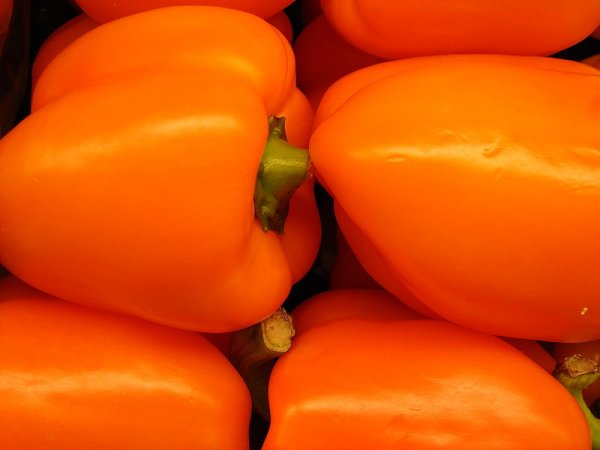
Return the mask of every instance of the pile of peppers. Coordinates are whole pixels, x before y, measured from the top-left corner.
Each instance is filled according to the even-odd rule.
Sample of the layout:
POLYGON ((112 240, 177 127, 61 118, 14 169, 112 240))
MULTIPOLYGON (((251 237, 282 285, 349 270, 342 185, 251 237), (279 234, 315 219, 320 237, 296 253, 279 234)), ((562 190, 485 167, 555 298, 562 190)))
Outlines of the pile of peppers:
POLYGON ((600 450, 600 218, 600 0, 513 1, 449 0, 396 1, 388 0, 77 0, 61 5, 69 13, 51 27, 31 53, 15 61, 10 50, 35 36, 36 21, 20 31, 25 14, 35 15, 35 3, 0 0, 3 51, 0 72, 14 74, 0 97, 6 122, 0 130, 0 362, 0 448, 4 450, 153 449, 249 450, 481 449, 600 450))

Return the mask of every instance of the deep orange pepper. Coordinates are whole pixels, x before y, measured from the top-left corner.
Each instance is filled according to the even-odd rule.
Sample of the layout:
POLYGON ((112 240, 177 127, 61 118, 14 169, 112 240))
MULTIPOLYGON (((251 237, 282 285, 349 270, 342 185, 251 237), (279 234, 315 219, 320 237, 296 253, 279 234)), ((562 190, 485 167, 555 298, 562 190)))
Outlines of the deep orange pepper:
MULTIPOLYGON (((76 39, 99 25, 99 23, 85 14, 81 14, 68 21, 53 32, 44 42, 37 54, 33 63, 31 77, 32 86, 35 87, 37 80, 47 65, 66 47, 76 39)), ((284 12, 280 12, 267 21, 281 32, 290 43, 293 36, 292 26, 288 17, 284 12)))
POLYGON ((65 23, 54 31, 44 42, 40 48, 34 60, 32 67, 31 79, 32 87, 34 88, 40 75, 49 63, 67 46, 76 39, 100 24, 84 14, 80 14, 65 23))
POLYGON ((294 30, 290 19, 287 14, 283 11, 282 11, 266 20, 270 24, 280 31, 290 44, 292 43, 294 30))
POLYGON ((293 47, 296 59, 298 85, 302 92, 306 94, 314 108, 316 108, 323 94, 331 84, 346 74, 367 66, 382 62, 382 59, 364 52, 353 46, 343 39, 333 30, 324 16, 320 15, 309 23, 300 33, 294 43, 293 47))
POLYGON ((175 6, 195 5, 200 6, 215 6, 239 10, 254 14, 263 18, 270 18, 274 16, 291 4, 293 0, 254 0, 250 1, 244 0, 115 0, 111 1, 99 0, 75 0, 74 2, 87 14, 99 22, 106 22, 130 15, 154 9, 175 6))
MULTIPOLYGON (((336 320, 351 319, 361 319, 373 321, 386 321, 424 319, 426 318, 403 304, 386 291, 379 289, 333 289, 318 294, 308 299, 295 308, 292 312, 294 326, 297 336, 315 327, 324 325, 336 320)), ((556 365, 555 358, 536 341, 512 338, 502 338, 544 368, 547 372, 552 373, 556 365)))
POLYGON ((428 320, 389 321, 337 320, 309 330, 297 336, 290 350, 276 361, 269 384, 271 423, 263 450, 328 449, 385 449, 408 448, 415 450, 445 449, 450 450, 479 450, 485 448, 590 450, 590 434, 586 421, 576 402, 554 378, 520 352, 500 339, 443 322, 428 320))
MULTIPOLYGON (((312 121, 312 111, 308 102, 294 87, 294 60, 290 45, 272 26, 256 16, 222 8, 200 7, 176 7, 142 13, 101 25, 73 42, 50 63, 38 81, 33 96, 33 113, 0 142, 0 159, 4 178, 0 183, 0 260, 11 272, 37 288, 70 301, 139 316, 168 325, 208 332, 228 332, 261 321, 281 305, 293 284, 309 270, 319 247, 320 225, 310 181, 303 184, 292 197, 283 233, 262 230, 265 225, 255 217, 256 178, 269 132, 268 116, 285 113, 289 142, 304 147, 312 121)), ((296 150, 297 157, 306 160, 306 151, 296 150)))
POLYGON ((335 30, 353 45, 367 52, 387 59, 438 54, 487 53, 525 55, 549 55, 572 46, 587 37, 600 24, 600 2, 596 0, 555 0, 550 8, 545 0, 514 1, 508 2, 469 0, 437 0, 415 1, 375 0, 321 0, 321 8, 335 30))
POLYGON ((240 376, 222 354, 199 334, 158 325, 139 319, 91 309, 65 302, 21 285, 11 277, 0 281, 0 392, 1 448, 58 450, 71 449, 222 449, 241 450, 249 447, 250 396, 240 376))
POLYGON ((492 334, 546 341, 584 341, 600 337, 600 136, 599 71, 580 63, 550 58, 485 55, 449 55, 390 62, 358 71, 339 81, 323 96, 309 149, 316 172, 333 197, 340 228, 362 265, 377 282, 422 314, 434 313, 448 320, 492 334))
POLYGON ((381 289, 333 289, 318 294, 306 300, 296 307, 292 312, 293 323, 297 336, 315 327, 324 325, 335 320, 352 319, 363 319, 375 321, 409 320, 418 319, 425 319, 422 315, 412 310, 402 303, 397 301, 391 294, 381 289))

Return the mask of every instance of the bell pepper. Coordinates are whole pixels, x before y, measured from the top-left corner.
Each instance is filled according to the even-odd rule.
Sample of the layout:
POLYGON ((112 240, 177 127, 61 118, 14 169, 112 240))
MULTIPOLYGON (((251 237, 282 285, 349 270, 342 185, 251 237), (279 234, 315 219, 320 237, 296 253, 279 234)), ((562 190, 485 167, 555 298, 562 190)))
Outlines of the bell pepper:
POLYGON ((0 229, 0 260, 9 271, 38 289, 73 302, 138 316, 166 325, 205 332, 228 332, 262 321, 282 304, 294 283, 308 271, 319 249, 320 227, 311 180, 306 180, 308 153, 291 145, 305 146, 313 116, 308 100, 294 87, 294 60, 290 45, 272 26, 255 16, 229 9, 208 7, 174 7, 137 14, 99 26, 73 42, 50 63, 37 82, 32 101, 32 114, 0 142, 0 229), (277 114, 287 115, 287 120, 273 118, 277 114))
POLYGON ((84 14, 79 14, 65 23, 54 31, 43 43, 34 59, 31 72, 31 78, 32 88, 34 88, 39 77, 50 61, 72 42, 84 34, 98 26, 100 24, 84 14))
POLYGON ((353 46, 339 36, 332 28, 324 16, 320 15, 302 29, 294 43, 293 47, 296 59, 298 87, 306 94, 312 105, 316 109, 323 94, 331 84, 346 74, 367 66, 382 62, 382 59, 364 52, 353 46))
MULTIPOLYGON (((99 23, 85 14, 79 14, 65 23, 57 29, 44 41, 35 58, 32 66, 31 81, 34 88, 37 80, 50 61, 72 42, 81 36, 99 25, 99 23)), ((280 12, 266 21, 278 29, 291 44, 293 35, 292 26, 288 17, 284 12, 280 12)))
POLYGON ((294 32, 292 23, 289 17, 284 11, 280 11, 280 12, 271 17, 265 20, 269 23, 282 33, 286 39, 291 45, 293 38, 293 32, 294 32))
POLYGON ((585 418, 575 401, 553 377, 512 346, 495 337, 462 328, 450 323, 432 320, 382 321, 356 320, 338 320, 316 327, 298 335, 289 351, 278 359, 273 369, 269 385, 271 424, 262 450, 327 449, 391 449, 395 448, 464 450, 489 448, 590 450, 590 434, 585 418))
POLYGON ((154 9, 176 6, 189 5, 215 6, 239 10, 251 13, 266 19, 274 16, 292 3, 293 0, 255 0, 251 1, 241 0, 114 0, 108 2, 104 0, 76 0, 74 1, 81 10, 97 21, 103 23, 134 14, 154 9))
MULTIPOLYGON (((292 311, 293 321, 296 335, 300 335, 308 330, 337 320, 350 319, 361 319, 373 321, 387 321, 427 319, 399 301, 386 291, 379 289, 332 289, 318 294, 306 300, 292 311)), ((531 340, 511 338, 502 338, 550 373, 554 371, 556 363, 552 355, 545 350, 539 342, 531 340)))
POLYGON ((587 37, 600 24, 600 3, 596 0, 555 0, 551 7, 543 0, 501 2, 473 0, 433 0, 425 1, 365 0, 321 0, 321 8, 334 29, 349 42, 364 51, 388 59, 426 55, 479 53, 526 55, 549 55, 572 46, 587 37))
POLYGON ((374 321, 392 321, 425 319, 425 317, 412 310, 382 289, 333 289, 315 295, 304 301, 291 311, 296 335, 300 335, 313 328, 324 325, 333 321, 347 319, 362 319, 374 321))
POLYGON ((58 450, 71 449, 222 449, 241 450, 249 447, 250 396, 240 376, 222 354, 199 334, 158 325, 136 318, 95 310, 63 301, 19 284, 10 277, 0 281, 0 388, 1 448, 58 450))
POLYGON ((600 71, 580 63, 550 58, 489 55, 445 55, 388 62, 354 72, 333 85, 322 98, 309 148, 315 172, 334 199, 336 215, 345 238, 368 273, 383 287, 424 315, 432 314, 467 327, 496 335, 555 342, 576 342, 600 338, 600 133, 600 112, 596 95, 600 90, 600 71))

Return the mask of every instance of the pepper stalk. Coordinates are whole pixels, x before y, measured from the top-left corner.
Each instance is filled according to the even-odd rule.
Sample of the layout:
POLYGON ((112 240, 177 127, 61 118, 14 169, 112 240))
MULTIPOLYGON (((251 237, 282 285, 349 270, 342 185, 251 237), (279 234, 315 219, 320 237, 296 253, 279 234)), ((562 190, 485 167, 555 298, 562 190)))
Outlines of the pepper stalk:
POLYGON ((268 422, 270 418, 268 395, 268 385, 271 372, 277 358, 284 354, 290 349, 295 332, 291 316, 281 307, 268 318, 257 324, 235 332, 232 337, 229 356, 232 363, 241 375, 249 389, 252 400, 253 408, 257 414, 268 422))
POLYGON ((559 362, 553 374, 555 378, 559 381, 576 400, 585 415, 590 430, 592 441, 592 450, 600 450, 600 419, 593 414, 583 398, 583 390, 592 384, 600 378, 600 368, 594 360, 586 358, 579 354, 575 354, 566 358, 559 362))
POLYGON ((285 117, 271 116, 269 120, 269 134, 260 163, 256 181, 254 198, 255 210, 255 215, 259 220, 265 232, 271 230, 283 235, 284 224, 288 213, 290 200, 294 192, 310 175, 310 163, 308 151, 294 146, 288 143, 285 131, 285 117))

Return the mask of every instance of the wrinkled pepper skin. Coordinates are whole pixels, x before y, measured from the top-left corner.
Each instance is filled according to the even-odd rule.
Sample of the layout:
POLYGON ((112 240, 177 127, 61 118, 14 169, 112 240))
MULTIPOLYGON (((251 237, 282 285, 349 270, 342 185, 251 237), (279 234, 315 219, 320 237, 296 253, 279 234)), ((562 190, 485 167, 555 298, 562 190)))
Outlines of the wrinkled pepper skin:
POLYGON ((47 450, 88 449, 218 449, 243 450, 249 447, 248 430, 251 407, 249 393, 240 376, 221 353, 199 334, 165 327, 135 318, 87 308, 60 300, 23 286, 9 278, 0 282, 0 394, 1 448, 8 450, 43 449, 47 450))
POLYGON ((287 139, 294 145, 305 146, 312 122, 312 109, 304 96, 294 86, 293 56, 288 42, 273 27, 257 17, 237 11, 205 7, 181 7, 147 12, 105 24, 85 34, 60 53, 41 75, 33 96, 34 112, 0 142, 0 223, 0 261, 14 274, 34 287, 63 299, 103 309, 130 314, 175 327, 207 332, 226 332, 246 327, 267 317, 283 303, 293 283, 308 271, 318 251, 321 230, 311 182, 304 183, 293 196, 283 234, 264 230, 254 215, 254 192, 258 168, 268 135, 268 116, 278 113, 287 115, 287 139), (219 30, 225 24, 231 24, 231 34, 219 30))
POLYGON ((254 0, 250 1, 244 0, 114 0, 110 1, 100 0, 75 0, 75 3, 86 13, 97 21, 102 23, 114 20, 119 18, 138 13, 159 8, 190 5, 203 6, 214 6, 239 10, 251 13, 266 19, 274 16, 292 3, 293 0, 254 0))
POLYGON ((404 57, 446 54, 478 54, 549 55, 572 46, 590 35, 600 22, 600 0, 555 0, 551 6, 544 0, 509 1, 452 0, 401 1, 389 0, 322 0, 321 5, 323 12, 335 30, 350 43, 364 51, 386 59, 395 59, 404 57))
POLYGON ((363 267, 382 286, 422 314, 432 314, 467 327, 496 335, 557 342, 577 342, 600 337, 600 102, 600 71, 580 63, 549 58, 484 55, 447 55, 384 63, 353 73, 332 86, 320 104, 309 148, 317 175, 333 197, 336 215, 343 233, 363 267))
POLYGON ((590 434, 582 412, 568 392, 550 375, 520 352, 500 339, 443 322, 427 320, 385 322, 377 321, 339 320, 312 329, 298 336, 289 352, 280 357, 273 370, 269 386, 269 395, 272 421, 263 450, 328 449, 352 449, 477 450, 488 448, 545 450, 590 450, 590 434))

